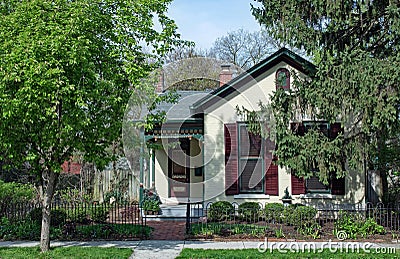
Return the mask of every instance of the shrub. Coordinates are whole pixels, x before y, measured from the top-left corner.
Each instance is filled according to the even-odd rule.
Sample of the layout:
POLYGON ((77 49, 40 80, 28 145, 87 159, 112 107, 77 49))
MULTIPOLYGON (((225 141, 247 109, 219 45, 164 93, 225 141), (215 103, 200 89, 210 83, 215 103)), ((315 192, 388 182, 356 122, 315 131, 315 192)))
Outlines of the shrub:
POLYGON ((245 202, 241 204, 240 204, 238 210, 239 208, 238 212, 240 213, 244 220, 248 221, 252 221, 254 222, 258 221, 260 215, 260 211, 261 207, 259 203, 255 202, 245 202))
POLYGON ((67 220, 71 222, 80 223, 81 223, 85 224, 89 222, 89 216, 90 212, 88 208, 80 207, 73 207, 75 208, 68 209, 66 210, 67 214, 67 220))
POLYGON ((145 194, 142 204, 142 207, 144 211, 149 211, 158 212, 160 211, 160 207, 161 201, 157 193, 153 191, 149 190, 145 190, 144 194, 145 194))
POLYGON ((347 212, 343 212, 341 211, 338 219, 335 223, 334 234, 336 234, 340 231, 346 233, 347 238, 351 238, 355 239, 357 236, 366 237, 370 235, 377 234, 385 234, 385 230, 383 226, 379 225, 373 218, 369 218, 365 219, 364 217, 359 214, 351 214, 347 212))
MULTIPOLYGON (((62 225, 66 222, 67 218, 67 214, 65 210, 61 209, 52 209, 51 212, 51 226, 57 227, 62 225)), ((29 212, 28 217, 29 220, 36 223, 40 225, 42 220, 42 208, 36 208, 29 212)))
POLYGON ((67 218, 67 214, 65 210, 63 209, 52 209, 51 212, 51 226, 55 226, 57 227, 62 225, 66 222, 67 218))
POLYGON ((321 230, 321 226, 318 222, 314 221, 309 221, 304 223, 298 228, 298 232, 305 236, 310 237, 314 239, 320 238, 321 230))
POLYGON ((93 206, 90 212, 90 219, 95 222, 97 223, 101 223, 106 221, 107 219, 108 213, 108 209, 101 207, 95 206, 94 208, 93 206))
POLYGON ((282 218, 282 214, 284 210, 284 205, 280 203, 269 203, 265 205, 264 211, 266 219, 266 221, 280 222, 282 218))
POLYGON ((310 206, 295 205, 291 205, 286 207, 285 206, 283 214, 285 219, 285 223, 295 226, 300 227, 304 224, 305 224, 311 221, 315 217, 317 213, 316 209, 310 206))
POLYGON ((7 203, 19 203, 28 201, 33 199, 35 195, 35 190, 32 185, 28 184, 23 184, 14 182, 10 182, 6 183, 4 181, 0 180, 0 203, 6 202, 7 203))
POLYGON ((119 204, 127 204, 128 202, 126 198, 123 193, 120 192, 116 190, 112 190, 114 191, 110 191, 106 193, 105 192, 104 201, 106 203, 111 203, 112 199, 112 198, 116 200, 114 201, 119 204))
POLYGON ((362 237, 366 237, 370 235, 377 234, 385 234, 386 232, 383 226, 379 225, 373 218, 367 218, 367 219, 362 225, 360 231, 360 233, 362 237))
POLYGON ((145 199, 142 203, 142 207, 144 211, 150 211, 159 212, 160 210, 160 204, 157 200, 145 199))
POLYGON ((70 222, 77 223, 86 224, 92 221, 99 223, 104 222, 106 221, 108 216, 109 210, 108 206, 90 206, 86 204, 86 207, 84 203, 79 206, 70 208, 66 210, 67 216, 67 220, 70 222))
POLYGON ((317 209, 313 208, 315 207, 307 206, 299 206, 295 208, 295 212, 296 216, 297 216, 303 221, 309 221, 315 218, 315 217, 317 213, 317 209))
POLYGON ((83 193, 79 190, 68 187, 67 188, 59 191, 59 197, 61 201, 69 203, 89 203, 93 200, 92 199, 91 195, 85 194, 81 194, 83 193))
POLYGON ((234 208, 232 204, 230 202, 226 201, 218 201, 212 204, 211 204, 210 208, 208 212, 208 219, 211 221, 222 221, 228 218, 229 218, 230 215, 234 214, 234 208))
MULTIPOLYGON (((3 217, 0 223, 0 239, 5 240, 32 240, 32 241, 40 239, 41 229, 41 224, 37 222, 30 220, 25 220, 14 223, 11 222, 7 219, 3 217)), ((60 238, 61 234, 61 230, 53 226, 50 230, 50 238, 53 239, 60 238)))
POLYGON ((28 214, 28 219, 32 221, 40 224, 42 220, 42 209, 40 208, 35 208, 31 210, 28 214))

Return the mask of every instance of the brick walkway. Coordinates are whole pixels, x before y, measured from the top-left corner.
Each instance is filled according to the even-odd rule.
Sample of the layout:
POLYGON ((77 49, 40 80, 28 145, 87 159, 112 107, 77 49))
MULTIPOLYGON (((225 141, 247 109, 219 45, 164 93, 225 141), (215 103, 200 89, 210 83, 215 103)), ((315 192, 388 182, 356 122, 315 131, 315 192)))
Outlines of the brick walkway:
POLYGON ((184 240, 185 238, 185 222, 183 221, 147 221, 147 225, 154 228, 151 235, 150 239, 157 240, 184 240))

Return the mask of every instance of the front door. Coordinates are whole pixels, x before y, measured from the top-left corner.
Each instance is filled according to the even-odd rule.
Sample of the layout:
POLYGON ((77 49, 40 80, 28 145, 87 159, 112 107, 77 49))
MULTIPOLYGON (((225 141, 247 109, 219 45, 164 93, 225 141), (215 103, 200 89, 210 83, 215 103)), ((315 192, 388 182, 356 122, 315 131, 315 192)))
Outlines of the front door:
POLYGON ((179 140, 180 144, 178 144, 174 147, 169 149, 168 156, 169 156, 168 163, 169 179, 170 197, 188 197, 190 176, 190 168, 189 164, 190 162, 189 158, 190 152, 190 144, 189 139, 185 138, 180 138, 179 140))

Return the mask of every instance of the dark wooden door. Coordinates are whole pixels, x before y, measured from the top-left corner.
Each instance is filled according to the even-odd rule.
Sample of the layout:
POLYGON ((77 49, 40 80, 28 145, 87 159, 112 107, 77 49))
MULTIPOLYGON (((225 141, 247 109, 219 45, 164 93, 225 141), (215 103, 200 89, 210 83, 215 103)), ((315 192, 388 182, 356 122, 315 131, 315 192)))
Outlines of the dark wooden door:
POLYGON ((190 153, 190 144, 189 139, 183 138, 179 139, 180 144, 174 147, 169 149, 168 156, 169 179, 170 197, 188 197, 190 176, 190 167, 189 165, 190 161, 189 157, 190 153))

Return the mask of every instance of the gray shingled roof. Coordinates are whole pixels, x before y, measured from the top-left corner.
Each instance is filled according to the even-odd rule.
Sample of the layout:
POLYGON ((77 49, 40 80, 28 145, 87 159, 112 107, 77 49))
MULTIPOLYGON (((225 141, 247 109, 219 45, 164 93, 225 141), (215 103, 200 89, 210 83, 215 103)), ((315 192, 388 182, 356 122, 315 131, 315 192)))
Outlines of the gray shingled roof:
MULTIPOLYGON (((191 113, 190 106, 210 93, 212 91, 185 91, 181 90, 175 92, 180 96, 178 103, 169 103, 163 102, 157 106, 156 111, 165 111, 167 114, 167 121, 181 121, 190 118, 193 114, 191 113)), ((140 118, 144 118, 144 116, 148 112, 143 108, 140 118)))

